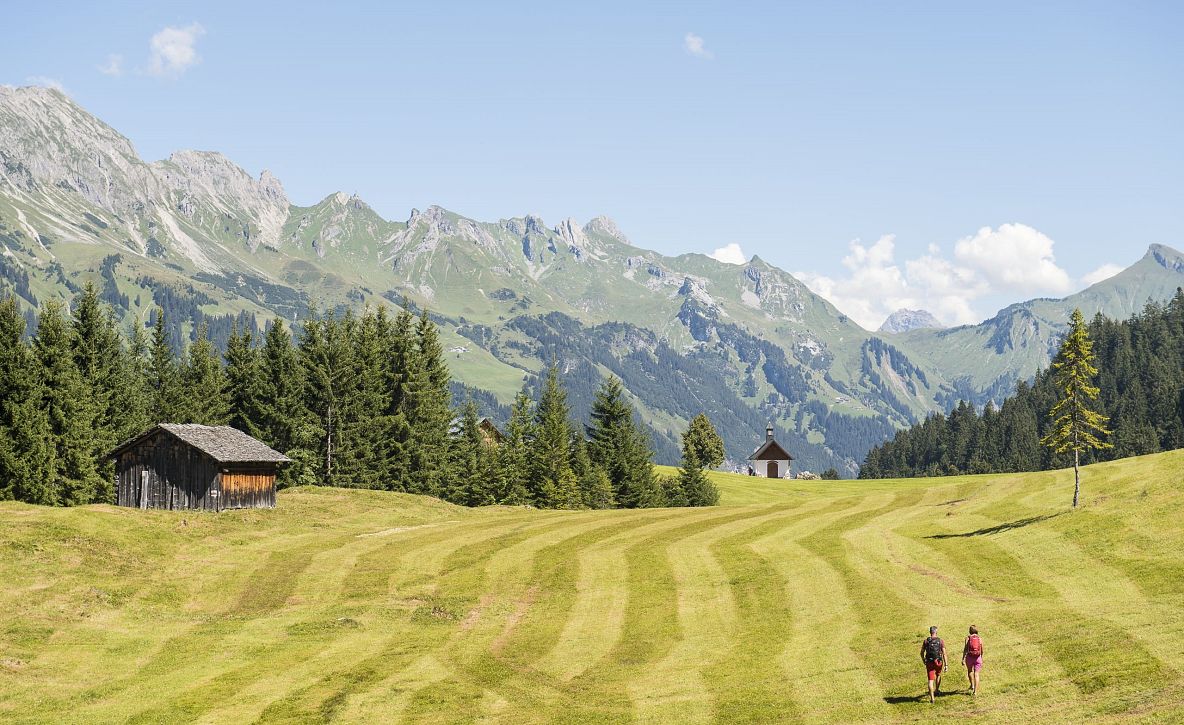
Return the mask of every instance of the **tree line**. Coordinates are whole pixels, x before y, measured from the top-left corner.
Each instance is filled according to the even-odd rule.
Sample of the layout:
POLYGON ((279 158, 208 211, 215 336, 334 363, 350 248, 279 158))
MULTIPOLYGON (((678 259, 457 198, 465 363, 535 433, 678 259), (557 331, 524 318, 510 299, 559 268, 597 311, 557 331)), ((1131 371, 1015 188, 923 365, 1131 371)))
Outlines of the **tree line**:
MULTIPOLYGON (((1109 421, 1105 447, 1080 452, 1081 464, 1184 448, 1184 291, 1178 290, 1168 303, 1149 302, 1141 313, 1119 322, 1097 314, 1086 328, 1096 375, 1090 384, 1098 389, 1094 410, 1109 421)), ((860 470, 860 478, 907 477, 1046 470, 1074 465, 1071 453, 1040 445, 1056 429, 1057 419, 1051 414, 1060 399, 1056 366, 1039 372, 1032 382, 1019 381, 1014 395, 997 407, 989 402, 981 412, 963 400, 947 415, 938 413, 871 450, 860 470)))
POLYGON ((515 400, 502 442, 493 446, 481 430, 476 402, 453 407, 450 377, 438 331, 426 312, 417 317, 404 308, 392 315, 384 308, 311 314, 296 331, 277 319, 260 334, 254 326, 234 324, 222 355, 203 324, 182 354, 174 352, 174 334, 163 311, 155 311, 150 331, 138 323, 128 338, 121 334, 115 313, 91 283, 78 293, 71 310, 55 300, 41 305, 32 336, 26 336, 26 317, 15 297, 0 298, 0 498, 54 506, 114 501, 109 450, 158 422, 233 425, 293 459, 281 472, 278 485, 331 485, 427 494, 464 505, 521 504, 552 508, 590 508, 712 505, 719 496, 703 470, 723 461, 722 443, 705 415, 695 419, 683 438, 683 464, 677 476, 661 477, 653 469, 651 444, 615 376, 600 384, 587 425, 573 425, 558 365, 551 364, 532 398, 525 387, 515 400))

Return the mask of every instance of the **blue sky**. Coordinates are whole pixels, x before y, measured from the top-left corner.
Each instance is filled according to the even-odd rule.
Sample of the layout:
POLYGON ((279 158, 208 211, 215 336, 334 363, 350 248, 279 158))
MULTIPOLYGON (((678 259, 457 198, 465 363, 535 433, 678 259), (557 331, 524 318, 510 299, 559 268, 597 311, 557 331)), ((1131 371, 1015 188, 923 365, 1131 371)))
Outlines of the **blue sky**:
POLYGON ((899 304, 928 307, 948 323, 981 319, 1009 300, 1071 292, 1104 265, 1130 265, 1153 241, 1183 247, 1184 13, 1178 3, 991 3, 942 9, 935 3, 674 3, 518 4, 255 3, 29 4, 5 10, 6 39, 0 50, 0 83, 60 83, 76 101, 129 137, 147 160, 181 148, 218 149, 254 174, 267 167, 281 179, 294 203, 310 204, 337 190, 357 193, 390 219, 434 203, 484 221, 535 212, 550 223, 608 213, 637 244, 671 254, 736 245, 802 277, 866 325, 899 304))

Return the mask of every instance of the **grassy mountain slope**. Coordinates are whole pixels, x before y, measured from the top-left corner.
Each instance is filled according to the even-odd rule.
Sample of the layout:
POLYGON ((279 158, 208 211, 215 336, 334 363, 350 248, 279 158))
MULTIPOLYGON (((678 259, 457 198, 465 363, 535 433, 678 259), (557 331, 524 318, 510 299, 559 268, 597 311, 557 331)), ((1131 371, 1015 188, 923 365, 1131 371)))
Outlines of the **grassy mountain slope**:
POLYGON ((942 716, 1005 722, 1167 722, 1184 718, 1184 677, 1176 664, 1184 641, 1184 563, 1178 478, 1184 451, 1087 467, 1084 508, 1067 512, 1071 476, 1067 472, 874 482, 778 482, 719 474, 724 505, 710 509, 582 512, 457 508, 431 499, 375 492, 306 488, 281 492, 276 510, 225 513, 147 512, 103 506, 55 509, 0 503, 0 718, 7 722, 177 722, 469 721, 519 722, 720 721, 890 722, 942 716), (921 702, 925 679, 916 653, 926 625, 936 623, 952 649, 970 622, 980 626, 986 646, 983 693, 971 700, 955 668, 936 707, 921 702))
POLYGON ((1000 400, 1012 391, 1016 380, 1030 379, 1039 368, 1047 368, 1074 309, 1079 307, 1089 318, 1098 313, 1121 321, 1142 310, 1149 301, 1165 302, 1184 284, 1184 254, 1165 245, 1153 244, 1139 261, 1116 275, 1063 299, 1038 299, 1009 306, 982 324, 941 330, 915 330, 899 335, 899 343, 920 361, 943 371, 962 397, 980 402, 990 399, 1000 400))

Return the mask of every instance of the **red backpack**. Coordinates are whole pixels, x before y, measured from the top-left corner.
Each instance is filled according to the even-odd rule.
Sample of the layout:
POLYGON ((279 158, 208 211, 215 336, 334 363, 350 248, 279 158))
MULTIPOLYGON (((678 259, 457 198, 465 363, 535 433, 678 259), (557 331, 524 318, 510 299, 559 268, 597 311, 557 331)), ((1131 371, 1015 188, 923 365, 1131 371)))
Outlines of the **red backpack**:
POLYGON ((968 639, 967 650, 968 655, 976 657, 981 656, 982 652, 982 645, 980 637, 976 634, 974 635, 970 635, 968 639))

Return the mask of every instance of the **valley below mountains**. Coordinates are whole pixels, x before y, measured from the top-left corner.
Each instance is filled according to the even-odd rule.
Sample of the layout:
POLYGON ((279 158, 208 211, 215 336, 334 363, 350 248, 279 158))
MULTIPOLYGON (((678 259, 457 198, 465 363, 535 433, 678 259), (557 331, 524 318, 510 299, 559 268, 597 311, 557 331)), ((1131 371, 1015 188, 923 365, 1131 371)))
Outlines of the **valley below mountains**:
POLYGON ((739 464, 761 439, 768 419, 796 459, 794 470, 834 468, 854 476, 866 452, 897 429, 966 399, 978 404, 1001 400, 1048 363, 1073 308, 1123 319, 1153 300, 1166 300, 1184 283, 1184 254, 1158 243, 1127 270, 1064 299, 1041 299, 1013 304, 982 324, 943 329, 918 316, 899 319, 898 332, 864 330, 794 277, 757 257, 742 265, 724 264, 699 253, 668 257, 635 245, 609 217, 549 223, 530 215, 481 222, 433 205, 400 221, 384 219, 362 199, 338 192, 309 207, 291 203, 280 181, 265 170, 256 178, 217 152, 181 151, 155 163, 141 160, 130 141, 54 89, 0 87, 0 294, 17 294, 28 310, 51 298, 69 299, 91 279, 127 326, 147 323, 157 307, 165 309, 177 344, 184 344, 203 319, 224 330, 231 320, 302 320, 315 310, 393 304, 429 310, 441 327, 453 375, 495 420, 516 392, 552 359, 560 365, 576 418, 585 419, 596 385, 608 374, 619 376, 644 422, 653 430, 658 462, 671 463, 678 458, 678 436, 695 414, 707 411, 724 439, 730 461, 739 464))

